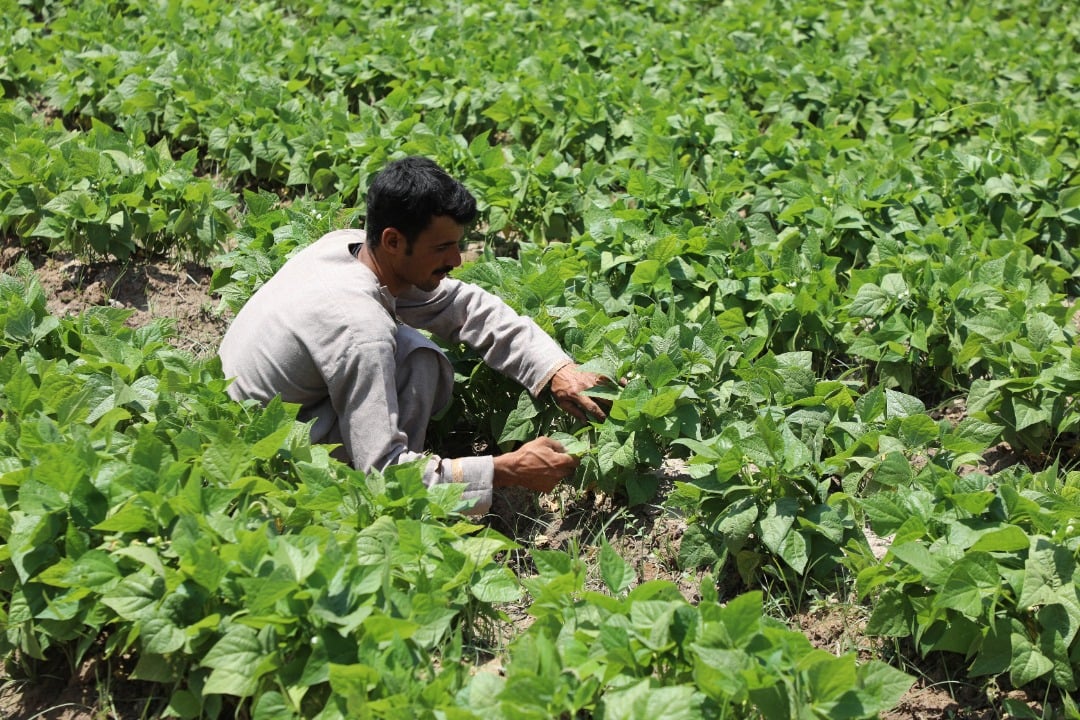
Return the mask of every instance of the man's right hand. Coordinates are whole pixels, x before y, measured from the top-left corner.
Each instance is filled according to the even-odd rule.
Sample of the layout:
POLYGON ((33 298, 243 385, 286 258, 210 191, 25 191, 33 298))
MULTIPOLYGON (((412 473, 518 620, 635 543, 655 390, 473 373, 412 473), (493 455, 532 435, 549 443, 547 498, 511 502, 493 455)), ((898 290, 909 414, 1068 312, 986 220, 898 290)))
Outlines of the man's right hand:
POLYGON ((494 487, 518 486, 541 493, 550 491, 561 481, 572 476, 579 463, 578 459, 565 453, 562 444, 548 437, 540 437, 525 444, 511 452, 494 457, 494 487))

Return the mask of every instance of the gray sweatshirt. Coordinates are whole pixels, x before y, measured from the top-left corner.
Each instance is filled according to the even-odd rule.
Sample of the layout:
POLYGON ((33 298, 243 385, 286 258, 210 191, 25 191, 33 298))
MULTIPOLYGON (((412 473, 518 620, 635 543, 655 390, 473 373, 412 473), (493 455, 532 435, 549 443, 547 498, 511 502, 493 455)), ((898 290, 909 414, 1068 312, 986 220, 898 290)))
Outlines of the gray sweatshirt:
MULTIPOLYGON (((243 307, 229 327, 219 350, 226 378, 235 378, 228 391, 234 399, 253 398, 265 403, 277 395, 301 406, 298 416, 301 421, 315 420, 311 430, 312 442, 326 441, 331 432, 338 436, 354 468, 381 470, 422 456, 407 449, 407 439, 398 426, 395 356, 398 322, 427 331, 449 343, 463 342, 476 350, 488 365, 523 385, 534 397, 541 392, 557 370, 571 360, 531 319, 520 316, 497 297, 473 285, 447 278, 431 293, 412 289, 395 298, 379 283, 374 273, 349 252, 349 246, 365 241, 361 230, 340 230, 329 233, 290 259, 243 307)), ((466 484, 465 498, 476 502, 472 512, 483 513, 490 507, 494 467, 491 456, 446 459, 431 455, 423 473, 425 484, 453 482, 466 484)))

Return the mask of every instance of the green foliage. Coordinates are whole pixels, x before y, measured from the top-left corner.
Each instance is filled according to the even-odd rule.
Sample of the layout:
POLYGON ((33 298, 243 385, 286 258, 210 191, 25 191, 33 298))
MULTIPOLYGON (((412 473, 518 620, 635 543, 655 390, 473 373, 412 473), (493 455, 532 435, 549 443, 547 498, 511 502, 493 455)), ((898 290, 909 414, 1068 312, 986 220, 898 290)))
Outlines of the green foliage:
MULTIPOLYGON (((182 717, 218 716, 223 696, 257 699, 277 692, 277 702, 298 716, 313 716, 348 677, 391 669, 415 686, 424 673, 434 673, 432 653, 453 648, 501 603, 519 598, 518 580, 494 555, 517 546, 492 531, 461 521, 449 512, 460 505, 460 485, 426 490, 419 466, 401 466, 383 476, 365 476, 329 459, 327 449, 310 445, 306 427, 295 422, 295 409, 276 400, 264 408, 230 401, 217 363, 201 364, 167 345, 168 328, 161 322, 134 331, 122 325, 125 313, 102 307, 71 320, 46 315, 39 285, 0 275, 6 310, 0 367, 0 591, 3 610, 0 649, 6 655, 16 650, 25 661, 42 660, 62 650, 74 664, 104 635, 106 656, 137 654, 133 677, 164 684, 172 712, 182 717)), ((390 673, 377 682, 349 686, 351 695, 392 704, 401 692, 390 673)))
POLYGON ((612 718, 670 718, 747 717, 792 718, 811 715, 835 718, 869 718, 894 705, 911 684, 911 678, 876 660, 857 667, 852 653, 838 657, 812 647, 806 638, 763 614, 761 593, 742 594, 725 605, 718 604, 711 578, 705 578, 700 602, 690 605, 670 582, 650 581, 628 590, 624 581, 629 567, 605 546, 600 562, 608 593, 584 592, 584 566, 563 553, 532 551, 539 575, 525 583, 534 599, 530 611, 536 621, 512 644, 505 678, 479 674, 466 689, 469 701, 483 700, 485 717, 532 718, 585 715, 612 718))
POLYGON ((460 486, 424 487, 416 464, 365 476, 330 459, 326 448, 312 446, 291 405, 230 402, 216 362, 199 363, 168 345, 169 328, 161 322, 136 330, 123 326, 125 312, 103 307, 66 320, 47 314, 42 291, 25 261, 19 278, 0 275, 5 310, 0 375, 0 596, 4 613, 0 649, 32 663, 63 651, 74 665, 104 636, 106 656, 136 654, 133 678, 162 684, 172 716, 219 717, 233 707, 249 707, 252 715, 335 718, 454 712, 458 717, 550 717, 552 713, 587 711, 610 717, 632 717, 662 706, 668 716, 693 718, 733 712, 795 718, 806 706, 833 717, 869 718, 895 703, 912 679, 877 661, 857 666, 853 654, 836 658, 763 614, 760 595, 748 595, 721 607, 708 579, 699 605, 691 605, 667 582, 640 584, 630 565, 605 543, 600 552, 599 573, 610 594, 583 593, 584 565, 559 552, 531 551, 540 574, 524 581, 536 621, 510 648, 505 678, 468 674, 465 648, 501 605, 521 598, 520 582, 496 556, 518 547, 503 536, 455 517, 460 486))
POLYGON ((24 244, 45 240, 50 251, 66 250, 84 257, 114 257, 123 260, 139 249, 151 253, 171 251, 174 255, 205 259, 218 250, 234 224, 228 212, 237 204, 233 195, 194 175, 199 156, 192 151, 175 161, 164 143, 149 147, 141 133, 130 137, 95 120, 88 132, 69 132, 57 123, 45 125, 32 118, 29 106, 7 102, 0 106, 0 230, 19 239, 24 244))
POLYGON ((135 11, 104 0, 60 6, 38 13, 25 4, 7 0, 0 42, 0 81, 7 96, 37 97, 73 125, 87 129, 94 120, 169 144, 174 157, 191 150, 233 184, 341 196, 344 205, 359 205, 372 171, 398 152, 432 155, 477 192, 486 229, 540 242, 570 238, 584 230, 589 209, 623 197, 674 222, 745 213, 761 236, 810 233, 846 268, 864 263, 879 241, 934 233, 1022 244, 1075 274, 1080 195, 1076 190, 1076 68, 1062 51, 1077 39, 1075 23, 1046 20, 1069 15, 1064 6, 980 8, 977 13, 900 1, 866 10, 769 0, 742 0, 728 7, 690 2, 620 6, 506 3, 490 8, 463 2, 421 10, 380 2, 361 7, 330 0, 298 8, 207 1, 179 6, 154 2, 135 11))
POLYGON ((876 532, 895 536, 884 562, 864 568, 858 575, 859 593, 876 598, 867 629, 869 633, 891 637, 911 637, 920 653, 944 652, 962 655, 972 676, 1007 674, 1017 688, 1037 681, 1070 693, 1077 689, 1080 615, 1080 576, 1075 567, 1080 538, 1076 523, 1080 513, 1080 477, 1073 471, 1060 478, 1055 467, 1034 476, 1028 471, 1006 471, 995 478, 975 472, 961 477, 931 464, 913 479, 913 484, 868 498, 862 502, 876 532))

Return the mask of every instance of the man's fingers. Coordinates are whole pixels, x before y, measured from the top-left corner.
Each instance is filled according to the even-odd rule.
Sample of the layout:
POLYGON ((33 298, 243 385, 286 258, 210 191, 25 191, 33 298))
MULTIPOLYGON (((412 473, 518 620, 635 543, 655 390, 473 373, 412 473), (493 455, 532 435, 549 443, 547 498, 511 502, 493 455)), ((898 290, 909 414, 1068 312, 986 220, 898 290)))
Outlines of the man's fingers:
MULTIPOLYGON (((599 402, 586 396, 583 396, 583 405, 586 412, 601 421, 606 420, 606 410, 599 402)), ((608 406, 610 408, 610 402, 608 406)))
POLYGON ((583 404, 573 399, 565 399, 558 403, 563 410, 583 423, 587 423, 588 419, 586 411, 583 404))
POLYGON ((571 399, 560 399, 556 402, 561 409, 577 419, 584 422, 585 420, 581 411, 574 403, 571 399))
POLYGON ((537 438, 535 442, 541 445, 551 449, 557 452, 564 453, 564 446, 559 441, 547 436, 542 436, 537 438))
POLYGON ((559 406, 565 411, 583 423, 587 423, 590 415, 600 421, 606 420, 606 412, 599 404, 590 398, 584 395, 580 395, 559 401, 559 406))

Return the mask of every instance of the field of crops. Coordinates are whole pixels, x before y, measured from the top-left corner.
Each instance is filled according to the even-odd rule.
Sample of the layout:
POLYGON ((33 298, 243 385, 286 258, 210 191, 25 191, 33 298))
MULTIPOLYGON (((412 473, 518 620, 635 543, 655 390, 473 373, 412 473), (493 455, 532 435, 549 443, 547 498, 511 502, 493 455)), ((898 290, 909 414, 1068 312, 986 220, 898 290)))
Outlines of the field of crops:
POLYGON ((91 654, 153 689, 135 717, 532 719, 865 718, 891 714, 929 662, 952 668, 951 683, 978 687, 990 717, 1080 717, 1080 497, 1080 13, 1063 1, 628 0, 401 1, 0 0, 0 230, 5 248, 25 251, 0 277, 0 642, 8 682, 32 681, 59 666, 72 675, 91 654), (365 475, 339 464, 309 439, 292 406, 232 403, 215 357, 182 350, 167 318, 131 328, 128 311, 105 304, 68 316, 55 313, 28 257, 50 253, 103 264, 160 256, 209 265, 218 309, 233 312, 294 252, 331 228, 363 226, 363 197, 372 174, 404 153, 430 156, 474 191, 482 214, 470 235, 485 251, 456 275, 490 289, 536 320, 589 369, 626 380, 606 421, 582 427, 488 369, 466 348, 450 347, 460 387, 436 434, 500 448, 553 432, 585 453, 570 496, 608 497, 616 515, 641 509, 686 523, 671 545, 669 577, 650 579, 602 529, 550 548, 461 516, 457 486, 424 487, 414 466, 365 475), (788 621, 790 612, 840 603, 861 613, 864 649, 818 647, 788 621), (704 578, 687 594, 672 577, 704 578), (1015 461, 990 469, 990 449, 1015 461), (868 539, 887 538, 888 552, 874 553, 868 539))

